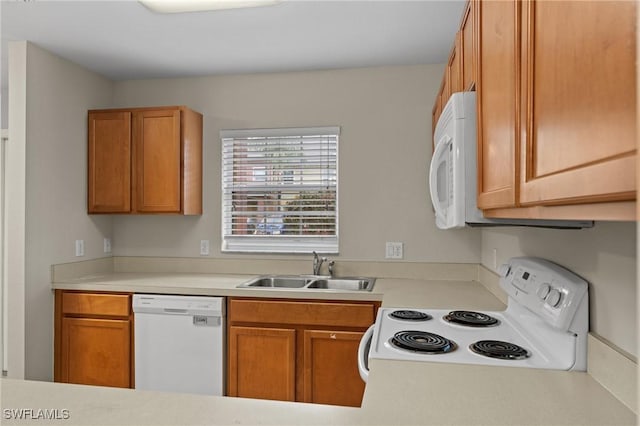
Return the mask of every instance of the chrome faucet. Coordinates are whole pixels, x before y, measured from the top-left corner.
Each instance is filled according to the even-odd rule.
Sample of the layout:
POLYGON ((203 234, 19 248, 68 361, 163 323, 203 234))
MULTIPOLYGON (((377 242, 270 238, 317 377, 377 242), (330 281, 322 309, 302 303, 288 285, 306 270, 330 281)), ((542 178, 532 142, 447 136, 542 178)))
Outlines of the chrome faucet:
POLYGON ((323 263, 323 262, 327 260, 327 258, 325 257, 319 257, 317 253, 314 250, 313 253, 314 257, 313 262, 313 275, 319 275, 320 270, 323 263))

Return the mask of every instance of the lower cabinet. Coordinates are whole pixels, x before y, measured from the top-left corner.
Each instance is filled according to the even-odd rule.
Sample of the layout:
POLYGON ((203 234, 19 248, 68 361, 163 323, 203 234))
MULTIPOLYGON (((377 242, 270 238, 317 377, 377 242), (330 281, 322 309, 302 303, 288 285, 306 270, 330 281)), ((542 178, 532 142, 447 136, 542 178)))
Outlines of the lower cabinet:
POLYGON ((360 406, 365 386, 359 375, 357 365, 357 352, 360 339, 366 330, 374 321, 379 302, 347 302, 269 299, 230 298, 228 302, 228 381, 227 392, 229 396, 307 402, 351 406, 360 406))
POLYGON ((233 373, 233 380, 229 380, 228 395, 254 398, 290 401, 295 401, 295 381, 296 331, 292 329, 285 329, 254 327, 245 327, 231 326, 229 332, 230 355, 228 361, 228 370, 233 373))
POLYGON ((303 401, 308 402, 337 405, 360 406, 365 386, 359 375, 357 367, 357 358, 358 348, 363 332, 312 330, 304 330, 303 335, 304 370, 303 377, 303 401), (351 361, 355 353, 356 369, 351 361))
POLYGON ((131 310, 131 294, 94 293, 56 290, 55 299, 55 345, 54 378, 56 382, 133 388, 133 351, 132 347, 133 329, 133 318, 131 310))

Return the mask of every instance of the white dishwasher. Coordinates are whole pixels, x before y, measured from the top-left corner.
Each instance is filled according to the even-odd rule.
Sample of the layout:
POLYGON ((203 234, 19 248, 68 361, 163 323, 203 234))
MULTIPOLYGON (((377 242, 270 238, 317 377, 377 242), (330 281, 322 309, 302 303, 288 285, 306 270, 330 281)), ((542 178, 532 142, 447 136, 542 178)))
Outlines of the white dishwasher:
POLYGON ((224 297, 158 295, 150 294, 134 294, 133 299, 135 342, 135 389, 216 395, 222 395, 224 387, 224 297))

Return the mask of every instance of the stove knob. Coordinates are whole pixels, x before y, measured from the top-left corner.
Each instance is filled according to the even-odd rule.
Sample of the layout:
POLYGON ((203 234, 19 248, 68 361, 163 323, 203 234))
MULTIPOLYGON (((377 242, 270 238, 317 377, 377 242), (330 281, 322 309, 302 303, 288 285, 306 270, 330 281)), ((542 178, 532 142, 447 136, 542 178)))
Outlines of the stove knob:
POLYGON ((549 293, 551 288, 549 284, 548 283, 544 283, 538 288, 537 293, 541 300, 542 299, 544 300, 547 296, 549 293))
POLYGON ((549 293, 547 298, 546 301, 551 307, 557 307, 560 303, 562 296, 560 292, 556 289, 552 289, 549 293))
POLYGON ((508 264, 502 264, 498 269, 498 275, 501 277, 506 277, 509 273, 511 269, 510 265, 508 264))

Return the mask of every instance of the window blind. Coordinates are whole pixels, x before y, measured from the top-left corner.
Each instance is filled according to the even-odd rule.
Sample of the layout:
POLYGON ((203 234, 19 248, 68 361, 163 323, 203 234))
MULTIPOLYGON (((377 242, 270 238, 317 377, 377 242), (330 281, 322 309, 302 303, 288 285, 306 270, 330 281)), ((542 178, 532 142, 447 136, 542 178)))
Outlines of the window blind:
POLYGON ((338 149, 339 127, 322 127, 316 128, 261 129, 222 131, 222 205, 223 251, 260 252, 316 252, 338 253, 338 149))

